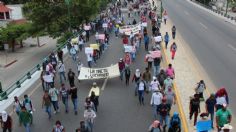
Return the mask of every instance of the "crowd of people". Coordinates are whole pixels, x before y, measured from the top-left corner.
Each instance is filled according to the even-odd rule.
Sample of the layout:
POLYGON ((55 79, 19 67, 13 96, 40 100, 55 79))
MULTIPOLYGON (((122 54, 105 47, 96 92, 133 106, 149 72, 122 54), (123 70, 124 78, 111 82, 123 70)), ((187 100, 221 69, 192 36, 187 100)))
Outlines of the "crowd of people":
MULTIPOLYGON (((72 101, 74 114, 78 115, 78 97, 77 93, 78 89, 75 83, 80 73, 81 67, 85 66, 79 58, 79 52, 83 51, 84 45, 90 40, 90 36, 94 35, 98 47, 93 49, 93 52, 86 53, 87 61, 87 66, 91 68, 95 65, 97 61, 109 46, 109 34, 114 33, 116 37, 121 37, 122 41, 122 47, 124 47, 124 57, 120 59, 118 63, 120 74, 120 80, 125 82, 126 86, 130 85, 130 82, 134 83, 134 96, 137 96, 140 106, 145 105, 144 100, 144 93, 151 96, 150 104, 153 110, 153 120, 148 130, 150 132, 159 132, 163 131, 174 132, 181 132, 181 119, 177 111, 172 110, 172 106, 176 104, 176 96, 173 89, 174 85, 173 82, 175 78, 175 71, 171 63, 165 68, 161 66, 162 60, 162 48, 169 49, 171 53, 171 59, 174 60, 178 45, 174 42, 168 46, 171 39, 175 40, 176 36, 176 28, 174 25, 170 30, 172 38, 167 31, 163 36, 160 31, 161 26, 160 17, 156 12, 155 2, 150 3, 148 0, 125 0, 123 1, 118 1, 104 12, 101 13, 100 18, 92 22, 86 22, 80 27, 84 29, 84 32, 78 36, 77 41, 68 43, 67 48, 70 56, 77 68, 77 72, 71 70, 71 68, 67 69, 64 63, 64 54, 63 50, 58 50, 57 53, 51 53, 49 57, 42 64, 43 69, 41 73, 41 80, 44 93, 42 96, 42 107, 48 115, 49 121, 53 117, 52 108, 53 107, 55 115, 64 109, 65 113, 69 113, 69 100, 72 101), (136 57, 139 52, 147 52, 146 56, 144 56, 146 65, 145 71, 141 71, 138 67, 132 74, 131 66, 141 62, 136 61, 136 57), (129 34, 119 32, 120 28, 125 25, 135 25, 140 23, 140 30, 129 34), (125 23, 125 13, 121 12, 121 8, 128 8, 127 15, 129 19, 125 23), (55 86, 57 73, 59 77, 60 88, 56 88, 55 86), (63 104, 65 108, 59 108, 59 103, 63 104), (126 50, 127 46, 133 47, 130 50, 126 50), (64 84, 69 81, 69 88, 64 84), (164 47, 160 44, 164 42, 164 47), (152 29, 149 31, 149 25, 152 29), (136 5, 144 5, 140 7, 136 5)), ((232 129, 232 126, 229 125, 232 117, 231 113, 227 108, 229 102, 228 95, 224 87, 212 95, 205 101, 205 112, 200 114, 201 120, 197 118, 200 112, 200 102, 205 100, 203 95, 206 85, 202 79, 196 87, 194 96, 190 98, 189 115, 190 121, 194 115, 194 126, 200 130, 202 125, 210 125, 211 128, 214 128, 214 120, 215 120, 218 131, 232 129), (210 115, 210 119, 207 119, 208 115, 210 115)), ((84 120, 80 121, 80 126, 76 128, 76 132, 92 132, 95 119, 96 118, 99 104, 100 89, 94 81, 92 87, 84 102, 84 120)), ((26 132, 30 132, 30 125, 33 124, 33 114, 35 111, 31 100, 28 95, 24 95, 24 99, 21 101, 16 97, 14 98, 13 107, 14 112, 18 115, 20 125, 25 127, 26 132)), ((12 131, 12 118, 5 110, 0 117, 0 121, 3 128, 3 132, 12 131)), ((58 119, 52 129, 53 132, 65 132, 66 128, 58 119)), ((167 12, 164 11, 163 16, 164 24, 166 24, 168 19, 167 12)))

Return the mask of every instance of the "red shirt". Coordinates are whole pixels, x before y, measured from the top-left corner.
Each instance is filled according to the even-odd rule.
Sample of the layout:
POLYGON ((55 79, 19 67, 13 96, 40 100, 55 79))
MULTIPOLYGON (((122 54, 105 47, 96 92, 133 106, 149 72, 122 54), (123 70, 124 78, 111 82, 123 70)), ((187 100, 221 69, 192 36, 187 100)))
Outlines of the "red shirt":
POLYGON ((123 40, 123 44, 128 44, 128 38, 126 36, 123 40))

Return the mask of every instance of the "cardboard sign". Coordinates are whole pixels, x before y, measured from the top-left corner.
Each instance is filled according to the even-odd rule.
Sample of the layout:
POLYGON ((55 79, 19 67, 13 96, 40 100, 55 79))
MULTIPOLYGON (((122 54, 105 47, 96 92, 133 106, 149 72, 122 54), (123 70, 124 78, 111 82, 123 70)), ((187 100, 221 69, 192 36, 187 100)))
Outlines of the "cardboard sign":
POLYGON ((134 35, 135 34, 139 33, 139 32, 141 29, 141 24, 135 24, 137 25, 132 25, 124 26, 120 27, 119 32, 122 34, 128 35, 128 37, 131 33, 132 31, 134 35))
POLYGON ((109 27, 108 26, 108 24, 107 23, 103 23, 102 27, 105 28, 109 27))
POLYGON ((85 54, 93 54, 93 48, 89 47, 85 47, 85 54))
POLYGON ((125 52, 128 53, 126 52, 130 53, 133 52, 133 47, 128 45, 126 46, 124 46, 125 52))
POLYGON ((118 64, 108 67, 102 68, 93 68, 81 67, 80 75, 79 75, 78 79, 81 80, 96 79, 101 79, 112 78, 120 76, 119 68, 118 64))
POLYGON ((143 22, 142 25, 143 27, 147 27, 147 22, 143 22))
POLYGON ((161 42, 162 41, 162 37, 161 36, 157 36, 155 37, 154 38, 155 42, 161 42))
POLYGON ((95 51, 95 49, 98 50, 99 50, 99 45, 97 44, 90 44, 90 47, 94 49, 95 51))
POLYGON ((104 40, 105 38, 105 34, 99 34, 98 37, 99 39, 104 40))
POLYGON ((154 58, 160 58, 161 56, 161 51, 159 50, 155 51, 150 51, 151 57, 154 58))
POLYGON ((84 30, 88 31, 89 29, 90 31, 91 27, 86 25, 84 26, 84 30))
POLYGON ((77 44, 78 42, 78 38, 75 38, 71 39, 71 44, 77 44))

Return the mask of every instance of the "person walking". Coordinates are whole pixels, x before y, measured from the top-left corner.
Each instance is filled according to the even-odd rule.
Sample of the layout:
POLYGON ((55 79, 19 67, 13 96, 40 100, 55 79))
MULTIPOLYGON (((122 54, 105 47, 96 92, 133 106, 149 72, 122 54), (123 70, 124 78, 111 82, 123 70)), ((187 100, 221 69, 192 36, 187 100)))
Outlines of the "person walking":
POLYGON ((206 100, 205 104, 205 108, 207 113, 211 115, 210 116, 212 123, 212 128, 214 128, 214 117, 215 107, 216 103, 215 94, 211 94, 209 98, 206 100))
POLYGON ((92 109, 91 107, 87 107, 85 111, 84 112, 84 116, 86 124, 88 124, 90 131, 91 132, 93 132, 93 126, 95 117, 96 119, 96 114, 92 109))
POLYGON ((175 93, 173 92, 172 87, 168 87, 168 89, 164 94, 166 98, 167 103, 166 101, 166 103, 170 106, 170 110, 172 106, 174 104, 176 104, 176 99, 177 101, 175 93))
POLYGON ((176 35, 176 27, 174 25, 171 30, 172 30, 172 38, 175 39, 176 35))
POLYGON ((168 17, 166 9, 163 14, 164 22, 165 26, 168 18, 168 17))
POLYGON ((57 52, 57 56, 60 62, 61 61, 63 64, 63 54, 64 54, 62 50, 60 48, 57 52))
POLYGON ((160 105, 163 98, 162 92, 161 94, 160 91, 156 90, 152 95, 150 103, 153 108, 154 119, 157 119, 157 109, 159 109, 159 105, 160 105))
POLYGON ((198 94, 194 94, 194 97, 190 99, 189 110, 190 111, 189 118, 191 121, 193 114, 194 116, 194 126, 196 126, 197 119, 198 115, 200 112, 200 102, 198 94))
POLYGON ((64 103, 65 109, 65 113, 68 113, 69 112, 68 103, 69 95, 69 91, 65 86, 65 84, 63 84, 61 85, 60 94, 60 100, 61 98, 63 105, 64 103))
POLYGON ((138 85, 141 79, 142 75, 139 69, 136 69, 136 71, 133 76, 132 83, 134 80, 136 85, 135 88, 135 96, 137 96, 138 89, 138 85))
POLYGON ((52 132, 66 132, 64 127, 59 120, 57 120, 53 128, 52 132))
POLYGON ((168 33, 167 31, 164 37, 165 45, 166 50, 167 49, 169 41, 170 41, 170 38, 168 33))
POLYGON ((162 102, 159 106, 157 110, 159 112, 160 116, 160 122, 163 127, 164 132, 165 131, 167 126, 168 128, 169 126, 169 113, 171 109, 169 104, 167 104, 167 101, 165 97, 164 99, 163 97, 162 102))
POLYGON ((230 110, 227 109, 227 104, 223 104, 223 108, 218 110, 217 109, 216 116, 216 126, 218 130, 218 132, 221 131, 222 127, 224 127, 225 124, 227 124, 231 123, 232 118, 232 114, 231 114, 230 110))
POLYGON ((171 76, 167 76, 167 77, 164 81, 164 86, 163 91, 166 92, 170 86, 171 89, 172 87, 173 89, 174 84, 173 86, 173 80, 169 77, 171 76))
POLYGON ((48 91, 45 91, 43 96, 42 99, 42 108, 45 108, 45 112, 47 112, 49 120, 51 119, 51 99, 48 93, 48 91))
POLYGON ((30 114, 31 116, 31 125, 33 122, 33 105, 31 100, 28 96, 27 94, 25 95, 24 96, 23 105, 30 114))
POLYGON ((156 57, 158 58, 154 58, 153 61, 153 68, 154 76, 157 76, 159 73, 161 60, 161 57, 156 57))
POLYGON ((77 56, 77 52, 74 46, 72 46, 70 50, 70 55, 71 53, 72 59, 75 63, 76 62, 77 56))
POLYGON ((148 132, 161 132, 162 130, 160 122, 158 120, 154 120, 152 124, 150 126, 148 130, 148 132))
POLYGON ((170 48, 171 56, 172 60, 174 60, 177 49, 177 46, 175 42, 174 41, 170 48))
POLYGON ((161 68, 159 75, 158 73, 157 79, 162 89, 163 87, 164 89, 164 81, 167 77, 165 71, 162 69, 161 68))
POLYGON ((80 121, 80 128, 76 129, 76 132, 90 132, 88 125, 84 122, 86 121, 80 121))
POLYGON ((201 101, 204 101, 203 93, 206 88, 205 82, 203 80, 199 80, 201 81, 197 83, 197 87, 195 89, 196 94, 198 94, 201 101))
POLYGON ((8 114, 6 111, 2 111, 0 118, 0 124, 3 131, 4 132, 8 132, 6 131, 11 132, 12 132, 12 130, 13 122, 11 116, 9 115, 8 114))
POLYGON ((55 112, 54 110, 54 114, 58 113, 59 111, 59 107, 58 103, 59 99, 59 92, 54 86, 51 86, 50 90, 49 88, 49 94, 51 98, 51 101, 53 105, 55 112))
POLYGON ((148 51, 149 47, 149 37, 146 33, 144 36, 144 40, 145 50, 148 51))
POLYGON ((70 90, 71 99, 74 107, 74 112, 76 116, 78 113, 78 101, 77 88, 74 86, 72 86, 70 90))
POLYGON ((123 80, 123 76, 125 67, 125 62, 124 64, 123 58, 120 58, 120 61, 118 63, 120 73, 120 77, 121 81, 123 80))
POLYGON ((63 81, 63 77, 65 82, 66 81, 65 70, 66 72, 65 66, 60 60, 58 63, 58 71, 60 78, 60 82, 62 85, 63 81))
POLYGON ((144 91, 146 90, 146 86, 144 81, 142 78, 141 80, 138 84, 138 96, 140 105, 144 105, 144 91))
POLYGON ((83 68, 83 63, 79 60, 78 59, 77 69, 78 73, 78 77, 79 77, 82 66, 83 68))
POLYGON ((153 80, 151 82, 149 86, 149 92, 150 90, 153 94, 155 91, 160 91, 161 89, 160 90, 160 85, 156 77, 154 76, 153 75, 153 80))
POLYGON ((175 71, 173 67, 172 68, 172 64, 168 64, 168 68, 166 70, 166 74, 168 77, 169 75, 171 79, 174 79, 175 77, 175 71))
POLYGON ((168 130, 168 132, 181 132, 181 121, 178 113, 176 112, 174 112, 173 115, 170 120, 170 126, 168 130))
MULTIPOLYGON (((145 83, 145 86, 149 86, 151 81, 151 74, 149 70, 149 68, 145 68, 145 72, 143 73, 142 77, 145 83)), ((148 89, 147 88, 147 90, 148 90, 148 89)))
POLYGON ((75 78, 75 74, 70 67, 68 74, 68 78, 70 86, 71 87, 75 85, 74 82, 75 78))
POLYGON ((13 107, 13 111, 16 112, 16 113, 19 117, 19 114, 21 110, 22 105, 19 100, 17 96, 14 97, 13 107))
POLYGON ((126 86, 129 85, 130 75, 131 75, 131 71, 128 65, 125 65, 125 71, 124 69, 125 76, 125 80, 126 86))
POLYGON ((26 132, 31 132, 30 128, 31 120, 32 119, 31 116, 30 112, 27 111, 25 106, 24 105, 21 109, 21 112, 19 114, 19 122, 20 126, 23 124, 25 128, 26 132))
POLYGON ((94 104, 95 108, 96 113, 97 112, 97 108, 99 104, 100 89, 97 85, 97 83, 95 82, 93 82, 93 85, 89 93, 89 96, 91 100, 94 104))

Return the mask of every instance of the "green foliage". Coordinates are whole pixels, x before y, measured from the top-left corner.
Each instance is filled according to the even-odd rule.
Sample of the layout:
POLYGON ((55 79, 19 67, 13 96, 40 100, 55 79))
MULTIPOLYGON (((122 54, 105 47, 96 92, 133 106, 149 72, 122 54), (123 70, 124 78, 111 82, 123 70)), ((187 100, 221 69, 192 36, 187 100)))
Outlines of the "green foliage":
MULTIPOLYGON (((84 22, 89 20, 96 14, 97 14, 101 7, 101 5, 107 5, 107 0, 52 0, 30 0, 32 1, 26 3, 23 8, 24 13, 27 19, 31 21, 34 29, 33 30, 34 34, 45 32, 50 36, 54 38, 63 36, 67 36, 71 30, 72 29, 78 29, 80 25, 84 22)), ((63 37, 66 38, 68 37, 63 37)))
POLYGON ((0 0, 5 4, 23 4, 30 1, 31 0, 0 0))
POLYGON ((21 43, 22 41, 30 36, 29 32, 28 32, 31 26, 31 24, 27 23, 23 24, 19 24, 21 25, 15 24, 10 24, 6 26, 8 27, 2 28, 1 27, 0 34, 0 39, 2 42, 10 44, 12 48, 12 51, 14 51, 14 47, 16 42, 17 42, 21 43))

